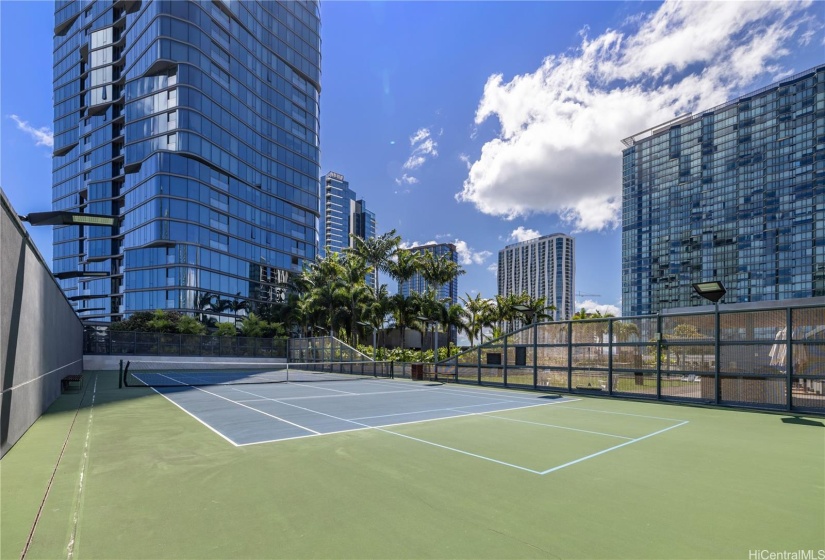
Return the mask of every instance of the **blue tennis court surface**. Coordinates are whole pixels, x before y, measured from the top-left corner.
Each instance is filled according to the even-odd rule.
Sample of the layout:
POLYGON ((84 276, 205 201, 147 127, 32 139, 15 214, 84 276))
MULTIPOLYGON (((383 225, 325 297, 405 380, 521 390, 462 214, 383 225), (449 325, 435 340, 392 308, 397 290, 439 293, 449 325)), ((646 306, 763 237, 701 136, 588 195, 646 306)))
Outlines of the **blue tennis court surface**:
POLYGON ((404 380, 377 380, 369 379, 349 382, 282 383, 255 385, 220 385, 201 387, 170 387, 154 389, 217 434, 236 446, 255 444, 357 430, 407 424, 486 413, 556 404, 575 400, 554 395, 526 393, 450 385, 416 383, 404 380))

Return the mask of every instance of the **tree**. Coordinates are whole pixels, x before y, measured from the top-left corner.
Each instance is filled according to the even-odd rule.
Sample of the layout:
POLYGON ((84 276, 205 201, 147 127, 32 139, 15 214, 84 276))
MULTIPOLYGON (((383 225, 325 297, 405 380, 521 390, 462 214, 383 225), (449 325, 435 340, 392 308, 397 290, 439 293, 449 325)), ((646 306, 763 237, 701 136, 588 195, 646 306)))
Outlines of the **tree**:
POLYGON ((392 278, 402 284, 409 281, 421 268, 420 262, 421 258, 418 252, 406 250, 401 250, 397 252, 395 260, 389 263, 387 271, 392 278))
POLYGON ((241 335, 245 337, 268 338, 276 336, 283 336, 286 332, 281 323, 271 323, 259 317, 254 313, 251 313, 241 321, 241 335))
MULTIPOLYGON (((464 308, 458 304, 452 304, 445 308, 445 310, 442 321, 449 333, 452 328, 456 328, 456 332, 467 332, 467 324, 465 320, 464 308)), ((450 356, 451 352, 450 348, 451 338, 448 338, 448 350, 447 355, 450 356)))
POLYGON ((466 331, 471 345, 473 345, 476 336, 480 336, 480 341, 483 342, 483 330, 486 319, 485 315, 489 313, 489 309, 491 305, 489 301, 481 297, 481 293, 472 298, 468 293, 465 298, 459 298, 464 304, 465 314, 467 318, 466 331))
POLYGON ((396 234, 396 229, 392 230, 377 237, 365 239, 352 234, 353 247, 346 250, 361 257, 367 263, 372 266, 376 274, 379 270, 385 272, 389 272, 390 263, 398 251, 401 241, 401 237, 396 234))
POLYGON ((234 324, 227 322, 222 322, 218 324, 217 330, 213 334, 214 336, 223 337, 229 336, 232 337, 237 336, 237 329, 234 324))
POLYGON ((391 311, 395 322, 395 326, 399 329, 401 338, 401 345, 402 351, 405 347, 405 333, 408 326, 417 324, 417 318, 420 313, 420 307, 414 293, 411 297, 406 297, 402 294, 396 294, 391 298, 392 304, 391 311))
POLYGON ((206 326, 204 324, 193 317, 188 315, 183 315, 177 323, 177 332, 182 334, 201 335, 206 334, 207 330, 206 326))

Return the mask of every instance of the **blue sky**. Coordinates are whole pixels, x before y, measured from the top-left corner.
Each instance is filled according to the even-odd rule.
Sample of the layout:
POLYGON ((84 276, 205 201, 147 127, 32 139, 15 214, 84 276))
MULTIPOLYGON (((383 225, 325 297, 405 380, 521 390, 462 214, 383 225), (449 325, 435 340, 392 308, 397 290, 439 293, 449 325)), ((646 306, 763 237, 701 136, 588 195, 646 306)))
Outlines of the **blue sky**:
MULTIPOLYGON (((578 306, 618 313, 621 295, 621 140, 684 113, 702 111, 825 61, 822 3, 720 2, 322 2, 322 58, 321 130, 322 172, 341 172, 376 215, 379 233, 395 228, 408 246, 435 241, 456 243, 466 274, 459 279, 459 293, 496 295, 495 266, 499 249, 510 243, 558 231, 576 238, 576 291, 592 295, 576 297, 578 306)), ((19 214, 50 209, 51 90, 53 3, 0 0, 0 184, 19 214)), ((51 234, 47 227, 30 230, 42 254, 51 262, 51 234)))

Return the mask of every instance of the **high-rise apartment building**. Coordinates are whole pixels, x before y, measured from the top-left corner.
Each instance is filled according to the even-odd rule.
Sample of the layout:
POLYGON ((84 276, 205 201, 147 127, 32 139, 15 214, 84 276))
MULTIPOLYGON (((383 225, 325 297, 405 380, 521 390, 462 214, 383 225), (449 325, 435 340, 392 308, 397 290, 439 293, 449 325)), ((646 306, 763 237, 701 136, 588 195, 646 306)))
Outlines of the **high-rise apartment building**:
MULTIPOLYGON (((323 224, 321 240, 321 254, 325 255, 332 252, 340 252, 355 245, 350 235, 366 239, 376 237, 376 227, 375 214, 367 209, 365 201, 357 198, 356 194, 349 186, 343 175, 333 172, 329 172, 321 179, 325 189, 325 200, 323 214, 323 224)), ((377 275, 371 272, 367 279, 368 285, 376 287, 377 275)))
POLYGON ((333 172, 329 172, 322 179, 325 189, 325 202, 323 214, 324 225, 321 245, 323 254, 331 252, 339 252, 354 245, 350 236, 354 235, 363 239, 372 238, 376 235, 374 212, 368 211, 364 199, 358 199, 356 194, 349 186, 343 175, 333 172))
MULTIPOLYGON (((437 257, 445 256, 453 262, 457 263, 457 254, 455 245, 450 243, 443 243, 441 244, 432 244, 415 247, 403 250, 420 253, 432 253, 437 257)), ((413 293, 418 293, 422 294, 427 291, 428 285, 425 279, 420 273, 416 273, 408 282, 399 282, 398 287, 398 293, 408 297, 413 293)), ((456 277, 450 282, 438 288, 436 296, 440 300, 447 299, 450 305, 458 303, 458 281, 456 277)))
POLYGON ((645 315, 669 308, 705 305, 709 303, 695 294, 691 283, 720 280, 728 290, 723 303, 754 302, 825 296, 825 95, 825 66, 820 66, 699 114, 680 117, 624 140, 623 162, 622 315, 645 315))
POLYGON ((575 313, 574 304, 575 264, 574 239, 570 236, 559 233, 539 237, 507 246, 499 252, 497 277, 498 281, 498 294, 502 296, 526 294, 533 298, 544 297, 547 304, 556 307, 551 313, 553 320, 567 320, 575 313))
POLYGON ((315 257, 318 228, 320 45, 319 3, 313 0, 228 2, 104 0, 86 1, 56 1, 54 40, 54 108, 53 209, 119 215, 119 227, 69 226, 54 229, 54 272, 95 271, 109 273, 105 278, 61 279, 61 285, 84 319, 117 320, 135 311, 161 309, 198 312, 205 295, 267 302, 277 284, 315 257))

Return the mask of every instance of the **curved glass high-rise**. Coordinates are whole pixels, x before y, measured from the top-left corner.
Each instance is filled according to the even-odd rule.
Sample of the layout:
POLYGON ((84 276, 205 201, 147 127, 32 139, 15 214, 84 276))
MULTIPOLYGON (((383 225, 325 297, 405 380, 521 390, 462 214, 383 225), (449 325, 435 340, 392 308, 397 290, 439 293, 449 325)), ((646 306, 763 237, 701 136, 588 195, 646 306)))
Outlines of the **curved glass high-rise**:
POLYGON ((56 1, 54 56, 54 134, 53 209, 119 215, 119 227, 66 226, 54 230, 54 272, 103 271, 108 277, 64 279, 62 285, 84 319, 117 320, 135 311, 161 309, 200 312, 209 300, 265 302, 273 296, 273 287, 301 269, 304 259, 314 260, 317 249, 320 169, 319 164, 320 25, 318 1, 73 1, 56 1))

